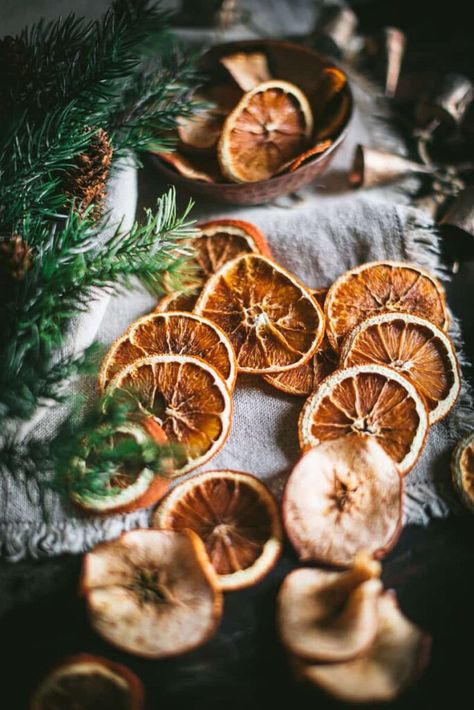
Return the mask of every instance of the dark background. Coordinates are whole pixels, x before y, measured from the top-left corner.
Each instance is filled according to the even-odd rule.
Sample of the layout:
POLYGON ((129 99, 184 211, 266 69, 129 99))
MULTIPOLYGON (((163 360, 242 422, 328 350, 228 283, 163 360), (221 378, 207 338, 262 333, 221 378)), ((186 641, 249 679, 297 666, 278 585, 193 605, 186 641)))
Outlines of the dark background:
MULTIPOLYGON (((298 562, 288 548, 275 570, 255 588, 226 596, 224 618, 218 634, 202 649, 174 661, 143 661, 119 652, 102 642, 91 630, 76 589, 82 558, 70 555, 42 561, 24 561, 15 564, 0 562, 0 640, 2 652, 0 707, 10 710, 26 709, 31 690, 48 668, 62 656, 80 651, 94 652, 127 664, 141 676, 147 690, 148 708, 211 710, 215 708, 255 710, 274 707, 317 708, 343 707, 319 694, 316 690, 295 685, 276 639, 274 624, 274 600, 282 579, 298 562)), ((444 707, 473 708, 471 643, 474 636, 473 590, 474 586, 474 518, 467 513, 444 521, 434 521, 427 528, 406 527, 394 550, 384 562, 384 584, 396 589, 403 612, 433 636, 432 662, 420 682, 391 707, 420 709, 444 707)), ((369 32, 391 23, 407 30, 412 60, 438 67, 471 73, 474 56, 472 24, 468 22, 468 4, 456 0, 441 4, 420 0, 357 0, 351 3, 359 16, 362 30, 369 32)), ((460 268, 448 286, 449 303, 455 314, 461 318, 467 352, 472 362, 474 354, 474 241, 455 233, 444 233, 445 262, 460 261, 460 268)))

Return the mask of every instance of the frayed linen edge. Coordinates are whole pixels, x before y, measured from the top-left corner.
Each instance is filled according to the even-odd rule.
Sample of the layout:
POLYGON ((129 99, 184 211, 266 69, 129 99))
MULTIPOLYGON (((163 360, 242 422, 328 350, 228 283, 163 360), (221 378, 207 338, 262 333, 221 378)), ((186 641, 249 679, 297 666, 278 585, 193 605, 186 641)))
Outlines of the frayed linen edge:
MULTIPOLYGON (((406 260, 421 266, 437 276, 440 280, 449 281, 452 273, 441 263, 441 236, 434 222, 420 211, 409 207, 396 207, 404 242, 406 260)), ((404 519, 414 524, 427 525, 431 518, 442 518, 454 513, 460 513, 463 509, 452 489, 450 475, 448 470, 445 486, 436 490, 429 483, 409 485, 405 493, 404 512, 404 519), (443 488, 446 493, 446 499, 442 498, 443 488)), ((461 371, 461 391, 456 405, 444 423, 447 429, 449 443, 453 448, 460 439, 474 429, 474 398, 472 389, 465 375, 466 369, 471 366, 464 353, 460 320, 450 313, 450 322, 449 333, 455 348, 461 371)))
POLYGON ((51 523, 31 524, 27 522, 0 522, 0 556, 7 561, 14 562, 21 560, 27 556, 36 559, 54 556, 67 553, 72 554, 83 553, 101 542, 117 538, 122 533, 132 529, 149 527, 150 510, 145 509, 139 511, 119 515, 79 519, 75 518, 59 523, 51 523))

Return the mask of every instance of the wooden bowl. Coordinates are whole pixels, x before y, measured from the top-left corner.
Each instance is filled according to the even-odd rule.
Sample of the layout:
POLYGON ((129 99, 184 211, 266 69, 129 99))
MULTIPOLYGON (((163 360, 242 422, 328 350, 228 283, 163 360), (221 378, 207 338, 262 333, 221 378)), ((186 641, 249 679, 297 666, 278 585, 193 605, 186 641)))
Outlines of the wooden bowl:
MULTIPOLYGON (((297 190, 324 172, 346 136, 353 109, 352 95, 348 82, 344 89, 349 98, 349 108, 346 120, 330 146, 325 152, 309 160, 293 172, 278 175, 266 180, 250 183, 210 183, 182 176, 154 154, 150 156, 152 163, 167 181, 195 195, 212 201, 230 204, 245 205, 266 203, 297 190)), ((275 78, 286 80, 298 86, 306 95, 313 109, 317 103, 317 90, 320 74, 323 68, 335 64, 315 51, 306 47, 279 40, 248 40, 216 45, 205 53, 201 59, 201 68, 214 81, 225 80, 229 77, 218 60, 225 55, 240 51, 262 51, 266 54, 270 67, 275 78)))

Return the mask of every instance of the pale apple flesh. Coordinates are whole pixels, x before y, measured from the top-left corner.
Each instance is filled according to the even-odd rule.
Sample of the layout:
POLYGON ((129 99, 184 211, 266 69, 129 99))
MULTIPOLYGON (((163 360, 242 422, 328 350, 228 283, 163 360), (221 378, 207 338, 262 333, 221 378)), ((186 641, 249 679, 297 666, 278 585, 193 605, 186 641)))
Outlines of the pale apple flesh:
POLYGON ((344 572, 335 572, 303 568, 294 571, 287 576, 279 593, 277 611, 278 624, 282 642, 291 653, 311 661, 332 662, 350 659, 364 652, 373 641, 377 630, 377 607, 382 588, 380 580, 380 565, 362 552, 352 570, 344 572))
POLYGON ((217 587, 216 577, 200 538, 190 531, 180 532, 157 530, 136 530, 125 534, 117 540, 99 545, 85 557, 82 580, 82 591, 86 598, 92 626, 102 637, 119 648, 143 657, 158 658, 181 654, 204 643, 215 631, 222 612, 222 596, 217 587))
POLYGON ((378 599, 378 629, 374 642, 365 654, 350 661, 323 665, 311 664, 300 664, 299 671, 304 678, 343 702, 361 703, 388 702, 399 696, 416 678, 428 660, 430 645, 430 638, 403 615, 398 607, 394 593, 387 592, 378 599))
POLYGON ((312 561, 339 567, 346 567, 352 564, 358 551, 365 550, 378 557, 382 556, 393 546, 400 532, 402 516, 402 482, 397 466, 377 442, 369 438, 346 437, 324 443, 304 453, 288 479, 283 500, 283 518, 288 536, 301 560, 312 561))

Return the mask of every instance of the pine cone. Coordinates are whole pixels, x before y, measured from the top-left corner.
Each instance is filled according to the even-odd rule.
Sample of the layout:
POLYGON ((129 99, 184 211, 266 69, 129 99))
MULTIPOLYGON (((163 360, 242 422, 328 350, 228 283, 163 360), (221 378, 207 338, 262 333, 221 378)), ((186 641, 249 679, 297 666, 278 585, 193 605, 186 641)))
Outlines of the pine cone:
POLYGON ((106 184, 109 174, 113 151, 106 131, 99 129, 95 133, 87 151, 77 157, 75 167, 64 177, 64 188, 67 195, 80 205, 79 210, 83 211, 93 204, 92 216, 98 220, 102 212, 103 204, 106 194, 106 184))
POLYGON ((26 274, 32 267, 32 256, 30 248, 20 235, 14 234, 10 238, 0 242, 0 278, 3 284, 7 282, 23 280, 26 274))

